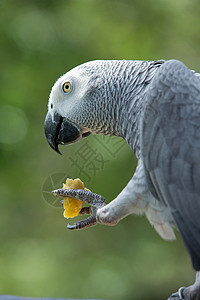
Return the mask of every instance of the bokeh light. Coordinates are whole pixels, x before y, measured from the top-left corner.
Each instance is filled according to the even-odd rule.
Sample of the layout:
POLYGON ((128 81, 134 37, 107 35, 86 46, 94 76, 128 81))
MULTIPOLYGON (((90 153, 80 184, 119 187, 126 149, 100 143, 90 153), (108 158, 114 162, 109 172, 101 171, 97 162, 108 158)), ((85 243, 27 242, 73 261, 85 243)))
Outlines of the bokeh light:
POLYGON ((25 114, 20 108, 12 106, 4 105, 5 106, 0 106, 0 143, 7 144, 15 144, 24 139, 27 133, 28 127, 28 122, 27 118, 25 114))

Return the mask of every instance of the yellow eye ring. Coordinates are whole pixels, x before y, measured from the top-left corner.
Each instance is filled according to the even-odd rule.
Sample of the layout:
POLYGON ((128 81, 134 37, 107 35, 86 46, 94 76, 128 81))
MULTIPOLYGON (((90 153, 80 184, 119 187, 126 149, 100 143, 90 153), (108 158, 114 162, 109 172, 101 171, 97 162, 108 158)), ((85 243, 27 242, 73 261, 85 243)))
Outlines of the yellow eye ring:
POLYGON ((69 93, 71 91, 71 87, 72 87, 70 82, 68 81, 66 82, 62 85, 62 88, 65 93, 69 93))

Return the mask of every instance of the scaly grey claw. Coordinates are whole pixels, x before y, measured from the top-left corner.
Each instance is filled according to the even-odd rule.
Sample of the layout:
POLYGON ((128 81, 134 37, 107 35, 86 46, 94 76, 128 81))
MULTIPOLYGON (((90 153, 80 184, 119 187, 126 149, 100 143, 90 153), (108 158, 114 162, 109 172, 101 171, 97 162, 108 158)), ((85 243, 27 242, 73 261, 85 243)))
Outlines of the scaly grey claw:
POLYGON ((79 221, 73 224, 74 225, 67 224, 67 228, 71 230, 77 229, 76 230, 82 229, 93 226, 97 224, 96 213, 97 209, 96 208, 92 208, 92 215, 86 219, 79 221))
POLYGON ((104 197, 86 190, 78 189, 59 189, 52 191, 52 192, 54 196, 59 196, 75 198, 79 200, 84 201, 91 205, 91 207, 83 207, 79 214, 81 215, 84 214, 88 214, 93 213, 88 218, 77 222, 72 225, 68 224, 67 228, 71 230, 77 229, 81 229, 96 225, 97 224, 96 213, 98 208, 101 208, 106 205, 106 202, 104 197))
POLYGON ((67 228, 71 230, 77 229, 76 230, 82 229, 93 226, 97 224, 96 218, 95 217, 91 217, 92 216, 88 217, 88 218, 77 222, 72 225, 68 224, 67 223, 67 228))
POLYGON ((52 192, 54 196, 59 196, 75 198, 79 200, 84 201, 91 205, 93 207, 100 208, 106 205, 105 198, 102 196, 91 192, 86 190, 78 189, 59 189, 52 191, 52 192))

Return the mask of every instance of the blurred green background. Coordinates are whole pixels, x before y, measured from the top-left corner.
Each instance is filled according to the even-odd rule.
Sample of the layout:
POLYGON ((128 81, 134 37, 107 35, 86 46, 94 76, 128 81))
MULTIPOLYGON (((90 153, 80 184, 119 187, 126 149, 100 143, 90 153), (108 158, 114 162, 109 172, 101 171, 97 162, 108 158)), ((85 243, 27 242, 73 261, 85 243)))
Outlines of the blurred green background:
MULTIPOLYGON (((200 2, 196 0, 131 0, 73 0, 69 1, 59 0, 22 1, 0 0, 0 180, 0 294, 11 294, 36 297, 102 298, 111 299, 165 299, 182 285, 188 285, 194 280, 194 274, 189 259, 178 235, 175 243, 166 242, 161 239, 144 217, 129 216, 114 227, 98 226, 83 231, 73 232, 66 229, 67 220, 62 217, 63 210, 54 203, 49 191, 61 182, 64 176, 82 178, 90 189, 105 196, 108 201, 112 200, 121 190, 132 176, 137 161, 128 146, 116 141, 92 137, 72 146, 60 148, 64 155, 60 156, 50 149, 44 137, 43 125, 47 107, 48 96, 52 85, 59 76, 78 64, 95 59, 140 59, 149 60, 177 58, 183 61, 188 67, 200 71, 200 41, 199 28, 200 2), (87 166, 87 172, 78 169, 72 162, 86 145, 104 159, 104 163, 100 161, 95 172, 87 166)), ((95 159, 90 162, 98 164, 95 159)))

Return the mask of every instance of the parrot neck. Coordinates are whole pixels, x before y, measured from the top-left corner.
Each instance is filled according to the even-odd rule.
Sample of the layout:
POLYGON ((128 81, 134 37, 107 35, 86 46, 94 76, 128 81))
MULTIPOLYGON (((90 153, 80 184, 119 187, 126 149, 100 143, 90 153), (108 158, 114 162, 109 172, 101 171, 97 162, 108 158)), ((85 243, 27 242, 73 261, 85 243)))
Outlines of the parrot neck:
POLYGON ((139 158, 140 154, 140 127, 140 119, 144 104, 146 92, 149 84, 160 66, 164 61, 151 62, 145 61, 133 61, 133 65, 130 64, 129 67, 127 67, 125 76, 126 80, 126 84, 124 84, 124 89, 123 93, 119 99, 120 106, 113 108, 118 110, 118 118, 115 120, 117 125, 116 132, 119 134, 115 134, 124 138, 138 158, 139 158))
POLYGON ((92 124, 87 124, 87 127, 91 128, 96 134, 100 134, 114 136, 120 136, 125 139, 138 158, 140 154, 139 129, 140 118, 145 99, 145 94, 149 84, 160 66, 165 61, 135 61, 120 60, 116 61, 104 61, 100 62, 100 76, 96 75, 93 81, 93 85, 97 84, 98 97, 101 101, 97 111, 96 106, 94 110, 95 112, 92 124))
POLYGON ((138 159, 140 156, 140 152, 139 127, 141 114, 144 102, 146 87, 144 87, 144 89, 142 93, 137 97, 133 98, 130 103, 122 113, 121 120, 122 118, 123 122, 119 129, 119 135, 123 137, 137 157, 138 159))

